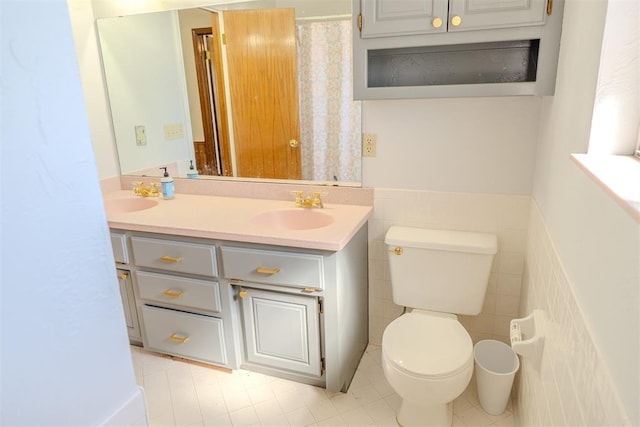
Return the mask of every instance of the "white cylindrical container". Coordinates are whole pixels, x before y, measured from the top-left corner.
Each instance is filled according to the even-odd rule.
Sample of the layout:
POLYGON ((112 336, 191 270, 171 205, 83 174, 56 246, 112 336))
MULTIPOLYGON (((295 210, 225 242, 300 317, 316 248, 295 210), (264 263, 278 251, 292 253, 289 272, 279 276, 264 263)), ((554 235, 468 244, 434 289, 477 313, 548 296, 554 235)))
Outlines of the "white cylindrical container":
POLYGON ((519 360, 517 355, 509 346, 502 342, 495 340, 482 340, 474 345, 474 354, 477 389, 480 403, 483 410, 492 415, 499 415, 503 413, 508 402, 515 374, 519 368, 519 360))

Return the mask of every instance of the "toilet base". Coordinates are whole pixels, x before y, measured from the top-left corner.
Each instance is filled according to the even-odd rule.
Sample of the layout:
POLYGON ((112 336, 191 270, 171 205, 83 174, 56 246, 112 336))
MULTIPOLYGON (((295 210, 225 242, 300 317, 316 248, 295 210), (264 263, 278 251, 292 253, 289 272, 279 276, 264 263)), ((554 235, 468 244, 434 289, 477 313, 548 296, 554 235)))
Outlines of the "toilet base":
POLYGON ((402 427, 450 427, 452 424, 453 406, 453 402, 442 404, 424 406, 415 404, 403 399, 397 414, 397 422, 402 427))

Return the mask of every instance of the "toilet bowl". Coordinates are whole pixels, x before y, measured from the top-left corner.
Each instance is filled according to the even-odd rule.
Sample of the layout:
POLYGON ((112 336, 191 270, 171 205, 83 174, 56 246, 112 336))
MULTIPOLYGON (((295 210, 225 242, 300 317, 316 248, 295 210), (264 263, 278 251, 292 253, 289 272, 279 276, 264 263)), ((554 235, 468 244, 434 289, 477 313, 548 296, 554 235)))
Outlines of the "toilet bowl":
POLYGON ((450 426, 452 421, 452 401, 464 391, 469 383, 473 370, 473 345, 470 336, 454 315, 415 310, 392 321, 384 331, 382 343, 382 365, 384 374, 390 385, 403 400, 397 415, 397 421, 402 427, 419 426, 450 426))
POLYGON ((421 426, 451 427, 452 419, 452 402, 465 390, 472 376, 474 363, 472 341, 468 333, 458 321, 456 315, 476 315, 481 312, 493 260, 497 250, 497 236, 492 234, 447 230, 438 230, 391 226, 385 236, 388 251, 393 303, 413 310, 391 322, 384 331, 382 342, 382 361, 383 371, 390 385, 402 399, 397 419, 402 427, 421 426))

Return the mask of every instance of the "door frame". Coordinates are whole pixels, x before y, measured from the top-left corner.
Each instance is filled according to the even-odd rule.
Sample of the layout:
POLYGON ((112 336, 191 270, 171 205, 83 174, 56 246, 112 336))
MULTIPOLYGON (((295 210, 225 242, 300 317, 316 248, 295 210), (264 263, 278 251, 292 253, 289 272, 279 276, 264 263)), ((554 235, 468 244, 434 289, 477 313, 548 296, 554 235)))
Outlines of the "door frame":
POLYGON ((233 176, 228 119, 228 113, 224 81, 224 73, 222 63, 222 52, 220 46, 220 34, 218 22, 218 16, 217 12, 212 12, 212 27, 198 28, 192 29, 192 35, 196 66, 196 71, 203 126, 206 161, 215 175, 228 176, 233 176), (212 35, 212 41, 209 52, 211 56, 207 57, 207 50, 203 42, 203 35, 212 35), (212 72, 210 80, 207 70, 207 60, 212 72), (219 159, 221 169, 219 174, 217 164, 219 159), (213 109, 210 97, 210 93, 213 99, 213 109))

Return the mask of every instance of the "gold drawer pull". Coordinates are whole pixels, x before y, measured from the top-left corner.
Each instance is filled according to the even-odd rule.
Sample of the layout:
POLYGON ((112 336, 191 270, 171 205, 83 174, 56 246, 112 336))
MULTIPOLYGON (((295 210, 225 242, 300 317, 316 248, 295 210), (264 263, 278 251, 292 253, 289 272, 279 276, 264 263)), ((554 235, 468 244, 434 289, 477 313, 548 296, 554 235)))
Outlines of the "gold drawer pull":
POLYGON ((169 338, 171 340, 182 344, 186 343, 189 339, 189 336, 179 336, 177 333, 173 333, 169 338))
POLYGON ((177 291, 170 289, 168 289, 163 292, 164 295, 169 297, 176 298, 181 297, 184 293, 184 291, 177 291))
POLYGON ((118 275, 121 280, 125 280, 128 279, 129 276, 128 273, 122 273, 118 275))
POLYGON ((260 266, 256 269, 257 273, 269 275, 273 275, 279 273, 280 269, 278 268, 269 268, 262 266, 260 266))
POLYGON ((171 257, 166 255, 161 257, 161 260, 166 263, 178 263, 182 261, 182 257, 171 257))
POLYGON ((402 255, 403 253, 403 248, 401 247, 397 247, 388 251, 397 255, 402 255))

